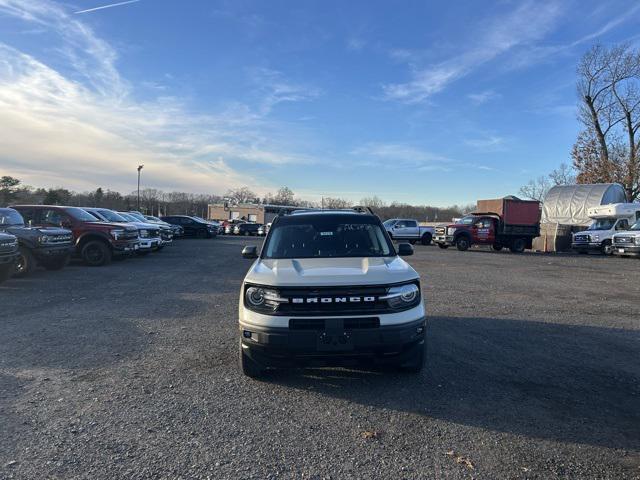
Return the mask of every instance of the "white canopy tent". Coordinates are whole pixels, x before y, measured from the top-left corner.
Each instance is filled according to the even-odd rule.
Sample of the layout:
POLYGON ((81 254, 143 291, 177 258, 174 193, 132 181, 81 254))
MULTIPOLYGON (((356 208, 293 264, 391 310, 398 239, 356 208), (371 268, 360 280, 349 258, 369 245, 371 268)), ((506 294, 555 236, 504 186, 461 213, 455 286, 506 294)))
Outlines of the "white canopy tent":
POLYGON ((583 226, 588 226, 592 222, 587 213, 588 209, 596 206, 615 203, 623 203, 627 202, 625 190, 620 184, 581 184, 557 186, 551 188, 544 198, 541 223, 553 223, 562 225, 583 226))

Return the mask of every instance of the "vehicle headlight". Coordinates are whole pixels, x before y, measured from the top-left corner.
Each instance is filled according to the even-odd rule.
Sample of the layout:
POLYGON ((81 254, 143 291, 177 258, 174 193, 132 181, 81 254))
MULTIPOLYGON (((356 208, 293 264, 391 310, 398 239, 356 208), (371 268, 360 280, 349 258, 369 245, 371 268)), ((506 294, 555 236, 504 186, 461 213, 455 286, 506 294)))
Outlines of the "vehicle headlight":
POLYGON ((451 227, 447 229, 447 235, 454 235, 456 230, 456 228, 451 228, 451 227))
POLYGON ((404 308, 415 305, 420 302, 420 291, 418 285, 414 283, 403 285, 395 286, 388 289, 387 294, 381 297, 381 300, 387 300, 390 307, 395 309, 404 308))
POLYGON ((112 229, 114 230, 110 230, 110 233, 113 238, 117 240, 124 235, 125 231, 126 230, 120 229, 112 229))
POLYGON ((640 245, 640 236, 638 236, 634 238, 634 242, 636 245, 640 245))
POLYGON ((255 286, 249 286, 245 292, 245 306, 251 310, 267 313, 275 311, 280 303, 286 302, 286 299, 280 298, 278 292, 275 290, 267 288, 255 286))
POLYGON ((47 235, 42 235, 37 238, 38 243, 43 244, 47 243, 50 241, 51 237, 47 235))
POLYGON ((140 229, 142 230, 139 230, 139 235, 141 238, 145 238, 149 237, 149 231, 144 229, 140 229))

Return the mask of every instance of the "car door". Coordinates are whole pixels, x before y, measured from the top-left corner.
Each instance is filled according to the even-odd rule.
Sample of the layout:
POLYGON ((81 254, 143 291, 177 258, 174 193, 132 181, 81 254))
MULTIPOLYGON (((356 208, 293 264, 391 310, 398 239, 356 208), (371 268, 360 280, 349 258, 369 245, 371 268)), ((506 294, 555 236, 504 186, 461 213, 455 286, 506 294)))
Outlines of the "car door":
POLYGON ((406 238, 407 225, 407 221, 405 220, 399 220, 392 228, 392 234, 394 238, 399 239, 406 238))
POLYGON ((182 217, 181 220, 182 221, 182 225, 185 231, 185 235, 191 236, 195 236, 197 235, 198 227, 199 225, 192 219, 184 217, 182 217))
POLYGON ((484 217, 478 220, 474 223, 473 228, 473 232, 474 242, 484 244, 493 244, 495 240, 495 230, 491 227, 493 227, 493 223, 492 219, 484 217))
POLYGON ((415 239, 419 237, 419 229, 417 221, 413 220, 406 220, 405 223, 405 230, 404 237, 406 238, 415 239))

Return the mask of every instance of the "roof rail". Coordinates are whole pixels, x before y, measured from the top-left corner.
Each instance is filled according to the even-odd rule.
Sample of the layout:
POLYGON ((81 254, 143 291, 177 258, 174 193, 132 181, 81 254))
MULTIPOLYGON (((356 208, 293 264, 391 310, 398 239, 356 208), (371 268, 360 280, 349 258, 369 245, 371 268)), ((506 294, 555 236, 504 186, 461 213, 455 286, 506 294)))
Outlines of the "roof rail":
POLYGON ((324 208, 326 209, 318 208, 302 208, 294 210, 287 212, 280 213, 279 215, 292 215, 308 213, 312 212, 325 213, 337 212, 341 213, 352 212, 376 215, 370 207, 355 206, 350 208, 324 208))

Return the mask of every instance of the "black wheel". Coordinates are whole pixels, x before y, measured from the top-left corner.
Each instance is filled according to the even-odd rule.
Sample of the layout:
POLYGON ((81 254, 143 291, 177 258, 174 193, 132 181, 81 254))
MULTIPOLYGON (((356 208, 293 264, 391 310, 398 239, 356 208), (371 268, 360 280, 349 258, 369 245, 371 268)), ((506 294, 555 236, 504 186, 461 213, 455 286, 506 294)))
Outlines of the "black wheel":
POLYGON ((2 283, 9 279, 14 273, 15 269, 15 265, 10 263, 0 266, 0 283, 2 283))
POLYGON ((46 270, 53 271, 59 270, 65 267, 69 262, 70 256, 68 255, 63 256, 49 259, 41 261, 42 265, 46 270))
POLYGON ((437 244, 439 248, 444 249, 450 248, 449 247, 449 245, 439 243, 437 244))
POLYGON ((499 244, 493 244, 492 247, 493 250, 496 251, 501 251, 503 248, 503 246, 499 244))
POLYGON ((27 249, 21 246, 19 250, 19 255, 15 264, 15 277, 24 277, 30 275, 36 268, 36 260, 32 253, 27 249))
POLYGON ((197 238, 198 238, 202 239, 207 238, 207 234, 206 230, 202 229, 197 231, 197 238))
POLYGON ((421 241, 422 245, 430 245, 432 241, 432 236, 430 233, 426 233, 421 237, 421 241))
POLYGON ((400 370, 409 373, 419 373, 423 369, 425 361, 425 351, 426 347, 424 343, 415 346, 413 350, 409 356, 398 366, 400 370))
POLYGON ((513 253, 523 253, 526 247, 526 243, 525 239, 521 238, 514 240, 511 245, 509 250, 513 253))
POLYGON ((456 248, 460 251, 465 251, 469 249, 470 245, 469 239, 465 236, 462 236, 457 238, 455 242, 456 248))
POLYGON ((612 255, 613 253, 613 246, 611 240, 606 240, 602 242, 601 249, 601 253, 604 255, 612 255))
POLYGON ((250 358, 245 352, 240 340, 239 351, 239 365, 244 375, 245 375, 251 378, 257 378, 261 377, 264 373, 265 369, 260 365, 250 358))
POLYGON ((81 256, 86 265, 91 266, 101 266, 109 264, 112 259, 112 252, 108 245, 101 241, 95 240, 86 243, 81 250, 81 256))

